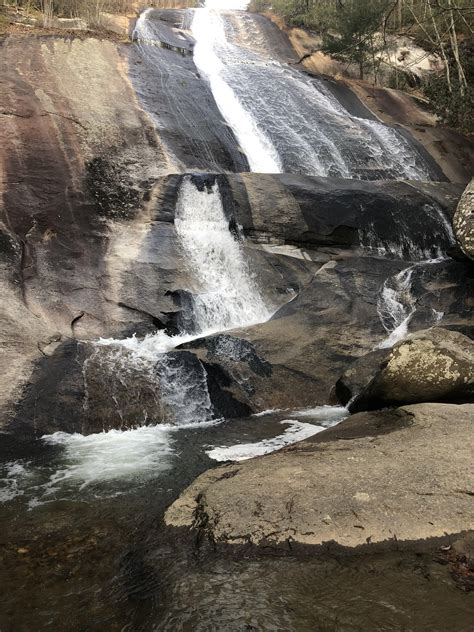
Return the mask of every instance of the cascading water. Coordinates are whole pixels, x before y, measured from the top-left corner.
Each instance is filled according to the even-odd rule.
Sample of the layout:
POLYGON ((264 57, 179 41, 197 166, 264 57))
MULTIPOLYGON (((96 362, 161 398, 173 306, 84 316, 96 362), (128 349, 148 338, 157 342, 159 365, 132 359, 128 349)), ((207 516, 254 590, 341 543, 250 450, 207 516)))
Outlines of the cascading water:
MULTIPOLYGON (((231 127, 246 155, 252 171, 269 172, 289 172, 313 175, 367 179, 430 179, 429 170, 418 153, 401 134, 379 122, 351 116, 320 80, 310 79, 288 65, 276 62, 248 46, 241 46, 228 40, 227 33, 229 27, 226 14, 210 9, 206 3, 205 8, 195 10, 191 30, 195 39, 194 58, 197 67, 209 83, 215 100, 223 116, 231 127)), ((233 13, 233 19, 239 19, 238 14, 233 13)))
POLYGON ((378 348, 387 348, 391 347, 406 336, 408 332, 408 325, 412 316, 416 309, 415 300, 411 292, 412 277, 414 266, 403 270, 392 278, 392 277, 385 281, 377 303, 377 309, 380 320, 383 326, 389 335, 378 346, 378 348))
MULTIPOLYGON (((440 262, 447 258, 447 252, 455 243, 455 237, 450 223, 439 206, 434 203, 423 205, 418 212, 420 219, 418 229, 414 238, 413 227, 410 232, 410 223, 403 213, 394 217, 393 234, 392 241, 382 241, 374 227, 360 235, 361 244, 365 250, 383 257, 406 259, 418 262, 413 265, 386 279, 380 292, 377 303, 377 309, 380 321, 389 335, 379 344, 377 348, 390 348, 408 335, 408 328, 417 310, 416 299, 412 290, 414 277, 427 266, 440 262)), ((426 324, 431 325, 439 323, 443 316, 443 312, 432 310, 432 315, 426 324)))
MULTIPOLYGON (((372 256, 395 258, 412 261, 425 261, 446 256, 449 249, 455 245, 455 237, 451 226, 440 206, 434 202, 430 204, 425 204, 418 206, 414 209, 407 209, 406 205, 401 204, 390 211, 388 208, 382 216, 367 223, 363 229, 359 229, 359 240, 363 250, 372 256), (412 217, 416 211, 416 217, 412 217)), ((362 219, 364 215, 364 208, 360 208, 360 215, 362 219)))
MULTIPOLYGON (((409 325, 417 310, 417 301, 413 291, 414 275, 423 271, 424 267, 443 261, 443 256, 439 258, 423 261, 404 269, 393 277, 389 277, 384 283, 377 302, 377 311, 381 322, 388 335, 376 348, 390 348, 405 338, 409 332, 409 325)), ((443 316, 443 312, 432 309, 431 314, 426 325, 431 326, 440 322, 443 316)))
POLYGON ((224 32, 219 15, 206 9, 196 11, 192 24, 192 32, 196 42, 194 50, 194 60, 197 67, 208 80, 215 100, 221 112, 234 131, 242 149, 246 155, 252 171, 259 172, 279 173, 283 171, 283 166, 277 151, 269 138, 263 133, 258 124, 236 95, 235 91, 225 79, 226 66, 219 57, 216 51, 224 49, 227 45, 224 32))
MULTIPOLYGON (((114 374, 120 391, 130 383, 131 372, 141 374, 139 392, 154 392, 161 405, 155 407, 155 414, 160 410, 161 420, 179 424, 201 422, 211 418, 213 413, 207 389, 206 375, 202 366, 196 359, 179 352, 169 353, 178 346, 198 337, 267 320, 273 312, 265 304, 255 279, 250 271, 239 240, 230 229, 224 210, 218 184, 196 186, 192 176, 185 176, 180 187, 176 208, 175 227, 185 261, 193 281, 192 287, 186 288, 192 295, 192 313, 189 318, 190 328, 179 335, 169 336, 161 330, 140 340, 134 336, 125 340, 103 339, 96 344, 113 348, 112 356, 105 354, 105 363, 109 362, 109 373, 114 374)), ((150 413, 145 408, 135 423, 150 422, 150 413)), ((119 397, 114 391, 114 404, 121 415, 117 402, 119 397)))
POLYGON ((241 245, 229 229, 217 183, 207 190, 200 191, 189 178, 185 178, 181 187, 177 204, 175 226, 189 269, 199 271, 195 278, 197 287, 193 289, 194 321, 196 332, 201 335, 253 324, 267 320, 272 314, 265 305, 255 280, 249 270, 241 245))

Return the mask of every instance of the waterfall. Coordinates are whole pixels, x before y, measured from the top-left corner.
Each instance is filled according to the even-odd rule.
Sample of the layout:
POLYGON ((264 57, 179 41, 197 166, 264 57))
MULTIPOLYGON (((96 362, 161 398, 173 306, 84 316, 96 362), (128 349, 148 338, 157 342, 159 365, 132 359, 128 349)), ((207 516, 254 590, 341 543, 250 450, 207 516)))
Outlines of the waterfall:
POLYGON ((244 107, 229 84, 224 77, 225 66, 215 51, 225 49, 227 45, 223 24, 221 18, 218 13, 205 9, 195 10, 191 28, 196 43, 194 49, 194 61, 200 72, 207 78, 217 105, 227 123, 231 126, 243 152, 246 154, 251 170, 264 173, 278 173, 283 171, 283 167, 276 150, 269 138, 262 132, 256 121, 244 107))
MULTIPOLYGON (((424 267, 444 261, 442 256, 438 258, 419 262, 401 271, 393 277, 389 277, 384 283, 377 302, 377 312, 381 322, 388 335, 376 348, 390 348, 405 338, 408 334, 408 327, 417 310, 417 302, 413 290, 414 274, 423 271, 424 267)), ((427 326, 432 326, 440 322, 445 314, 432 308, 428 319, 427 326)))
MULTIPOLYGON (((254 48, 252 41, 241 45, 229 37, 229 15, 207 8, 195 9, 191 29, 195 40, 194 61, 202 76, 208 81, 215 101, 224 118, 232 129, 253 171, 262 172, 285 172, 324 176, 366 179, 405 179, 430 180, 429 169, 420 154, 398 131, 379 122, 352 116, 320 80, 307 76, 287 64, 277 62, 259 46, 254 48)), ((256 19, 247 14, 234 12, 231 19, 245 21, 243 31, 249 28, 247 22, 256 19)))
MULTIPOLYGON (((185 263, 192 279, 192 285, 187 288, 193 298, 189 329, 173 337, 160 330, 141 339, 135 336, 125 339, 100 339, 96 346, 112 348, 113 353, 105 353, 100 358, 101 366, 109 365, 108 374, 115 377, 114 387, 110 390, 117 413, 122 419, 124 406, 128 403, 124 388, 128 389, 130 375, 140 373, 141 379, 140 393, 149 392, 145 402, 153 401, 149 393, 157 393, 155 399, 161 402, 153 411, 139 409, 137 421, 146 422, 159 409, 164 420, 180 425, 211 419, 213 412, 207 389, 205 370, 195 356, 182 351, 172 352, 177 346, 198 337, 242 326, 247 326, 268 320, 272 312, 266 305, 245 258, 241 242, 231 230, 225 214, 218 184, 196 186, 192 176, 185 176, 181 184, 176 205, 175 226, 185 263)), ((144 398, 135 395, 132 401, 140 405, 144 398)))
POLYGON ((175 226, 189 269, 200 272, 195 278, 196 284, 193 294, 193 315, 196 332, 201 335, 242 326, 246 326, 267 320, 271 314, 264 304, 256 283, 249 270, 241 245, 229 229, 229 222, 225 215, 217 182, 208 190, 200 191, 187 176, 183 181, 179 194, 176 212, 175 226))

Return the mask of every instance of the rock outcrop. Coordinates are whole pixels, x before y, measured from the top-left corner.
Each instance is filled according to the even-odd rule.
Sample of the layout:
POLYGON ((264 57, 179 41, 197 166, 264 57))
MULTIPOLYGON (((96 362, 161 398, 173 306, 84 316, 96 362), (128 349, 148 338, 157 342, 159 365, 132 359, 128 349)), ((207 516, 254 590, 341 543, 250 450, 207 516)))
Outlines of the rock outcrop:
POLYGON ((453 220, 453 224, 456 237, 463 251, 470 259, 474 260, 474 178, 465 190, 458 204, 453 220))
MULTIPOLYGON (((222 373, 233 395, 256 410, 328 404, 332 402, 332 388, 340 376, 337 371, 344 370, 357 358, 370 352, 384 340, 387 334, 381 322, 378 306, 383 280, 398 273, 400 262, 379 258, 360 257, 328 262, 317 271, 309 284, 299 292, 298 296, 276 312, 268 322, 248 328, 200 339, 184 347, 196 353, 203 363, 211 365, 222 373), (237 353, 244 341, 252 354, 237 353), (265 373, 255 368, 263 364, 267 367, 265 373)), ((420 330, 432 325, 435 312, 444 312, 443 325, 467 331, 471 325, 470 300, 471 284, 469 266, 462 263, 441 261, 417 266, 412 292, 417 306, 410 322, 410 331, 420 330)))
POLYGON ((474 401, 474 341, 461 333, 440 328, 435 328, 430 330, 417 332, 388 350, 378 350, 355 361, 336 384, 336 394, 343 405, 348 404, 351 412, 383 408, 387 406, 425 402, 440 402, 444 401, 465 402, 474 401))
POLYGON ((390 411, 356 414, 338 425, 298 444, 270 455, 212 469, 199 476, 168 509, 165 519, 167 525, 189 529, 211 539, 214 543, 263 545, 277 547, 334 544, 350 547, 382 543, 386 546, 396 548, 412 541, 454 534, 474 528, 472 501, 473 485, 470 444, 474 438, 473 405, 419 404, 390 411))
MULTIPOLYGON (((247 165, 229 129, 210 98, 207 84, 196 76, 189 33, 181 38, 182 12, 159 13, 156 45, 145 53, 140 48, 91 38, 9 36, 1 45, 6 67, 1 77, 0 115, 4 123, 0 135, 5 176, 1 185, 0 251, 3 293, 0 340, 5 377, 0 381, 2 420, 20 419, 38 431, 65 430, 66 418, 74 430, 121 426, 121 417, 114 409, 103 427, 99 414, 87 419, 84 362, 96 352, 87 346, 100 337, 140 336, 162 329, 175 334, 185 319, 192 299, 188 269, 174 229, 174 212, 182 175, 166 175, 184 169, 246 170, 247 165), (165 91, 155 76, 163 61, 173 81, 165 91), (178 52, 172 47, 180 41, 184 49, 178 52)), ((217 410, 254 411, 276 405, 288 406, 330 402, 332 385, 353 359, 365 354, 384 336, 375 300, 386 278, 398 273, 405 265, 402 259, 417 260, 443 252, 458 256, 448 223, 463 188, 449 183, 368 182, 283 175, 225 174, 202 176, 218 181, 231 228, 244 238, 245 257, 275 315, 268 323, 201 341, 188 349, 204 369, 217 410), (231 345, 233 353, 226 357, 221 350, 231 345)), ((468 276, 464 262, 439 263, 436 280, 427 273, 416 291, 421 307, 414 328, 427 327, 431 308, 446 312, 446 325, 465 326, 468 276)), ((267 54, 288 62, 289 41, 261 18, 257 22, 267 54)), ((152 408, 155 400, 146 391, 126 403, 152 408)))
MULTIPOLYGON (((331 388, 350 362, 372 350, 386 335, 379 316, 377 298, 386 279, 398 274, 407 264, 400 257, 418 258, 451 251, 454 243, 448 223, 461 191, 459 186, 442 183, 365 182, 282 175, 200 175, 200 180, 218 183, 231 229, 239 233, 246 258, 261 287, 266 304, 274 307, 276 313, 267 323, 202 339, 182 349, 195 355, 207 377, 209 392, 215 410, 233 415, 275 407, 323 404, 332 401, 331 388)), ((5 233, 5 266, 8 292, 15 297, 4 317, 6 331, 11 330, 23 309, 36 324, 8 341, 10 380, 18 373, 16 385, 3 389, 10 409, 30 374, 29 383, 16 414, 23 428, 26 419, 40 432, 66 430, 65 419, 74 430, 91 431, 137 423, 144 418, 152 424, 163 419, 146 371, 141 378, 133 368, 134 395, 128 398, 120 367, 109 366, 106 348, 82 347, 80 353, 71 353, 70 340, 92 341, 99 337, 141 336, 162 329, 174 334, 186 321, 192 300, 190 272, 174 227, 175 207, 183 175, 160 177, 137 208, 140 198, 121 195, 122 180, 116 181, 116 168, 102 159, 94 161, 86 210, 77 213, 77 223, 65 221, 58 207, 39 212, 34 228, 25 236, 17 223, 5 233), (90 388, 90 399, 85 407, 87 368, 95 370, 92 383, 101 383, 100 366, 108 392, 90 388), (46 366, 49 361, 69 375, 67 383, 46 366), (39 218, 50 230, 37 228, 39 218), (110 393, 124 405, 118 408, 110 393), (21 361, 13 361, 21 347, 21 361), (75 409, 65 415, 67 404, 75 409), (77 255, 72 264, 71 247, 77 255), (73 392, 80 405, 73 405, 73 392), (94 360, 81 367, 91 355, 94 360)), ((463 328, 468 317, 469 265, 449 260, 433 264, 416 263, 413 290, 418 305, 412 328, 418 330, 432 324, 434 310, 445 312, 444 324, 463 328)), ((20 199, 9 200, 10 218, 20 217, 20 199)))

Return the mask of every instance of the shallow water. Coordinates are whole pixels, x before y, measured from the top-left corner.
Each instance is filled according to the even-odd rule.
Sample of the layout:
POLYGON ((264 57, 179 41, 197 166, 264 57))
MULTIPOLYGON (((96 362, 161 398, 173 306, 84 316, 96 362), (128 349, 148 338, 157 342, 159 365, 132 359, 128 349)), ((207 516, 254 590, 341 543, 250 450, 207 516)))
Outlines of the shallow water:
POLYGON ((206 454, 212 450, 249 451, 281 445, 287 429, 313 426, 315 432, 338 421, 345 415, 341 408, 322 407, 303 411, 272 411, 240 420, 181 427, 164 426, 87 436, 56 434, 29 444, 2 442, 10 499, 0 506, 1 560, 0 583, 8 588, 1 593, 0 629, 4 632, 23 630, 114 630, 217 631, 280 630, 300 632, 319 630, 426 630, 443 632, 471 630, 472 600, 454 586, 447 568, 433 562, 429 557, 404 554, 355 559, 229 559, 206 548, 200 551, 177 539, 162 527, 163 511, 200 472, 218 464, 206 454))

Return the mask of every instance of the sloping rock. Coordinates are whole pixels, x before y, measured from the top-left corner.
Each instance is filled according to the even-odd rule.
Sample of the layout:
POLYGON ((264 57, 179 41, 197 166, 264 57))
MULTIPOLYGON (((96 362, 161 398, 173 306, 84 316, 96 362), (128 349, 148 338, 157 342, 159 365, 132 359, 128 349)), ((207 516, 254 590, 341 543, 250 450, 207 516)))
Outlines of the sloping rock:
POLYGON ((474 342, 459 332, 436 328, 430 330, 417 332, 388 350, 378 350, 355 361, 336 384, 336 394, 343 405, 349 404, 351 412, 376 409, 391 405, 440 401, 470 402, 474 400, 474 342))
POLYGON ((473 178, 465 190, 458 204, 453 220, 453 225, 457 239, 463 251, 469 258, 474 260, 474 180, 473 178))
POLYGON ((474 438, 473 405, 421 404, 386 412, 360 413, 310 439, 278 452, 241 463, 221 466, 206 472, 197 478, 170 507, 165 516, 166 525, 191 529, 217 543, 283 546, 295 544, 320 545, 331 542, 348 547, 380 543, 396 548, 403 542, 453 534, 474 528, 474 513, 472 502, 474 479, 471 466, 471 445, 474 438))
MULTIPOLYGON (((211 365, 227 382, 226 388, 236 397, 256 411, 276 407, 280 408, 332 404, 332 389, 342 372, 357 358, 369 353, 385 339, 387 334, 381 322, 378 306, 378 300, 384 280, 400 272, 400 262, 377 258, 352 258, 327 263, 318 270, 309 284, 300 291, 297 297, 278 310, 268 322, 251 327, 202 338, 183 346, 195 352, 205 365, 211 365)), ((425 329, 433 324, 433 313, 444 312, 443 325, 467 332, 472 322, 470 302, 471 289, 470 266, 462 263, 443 261, 418 266, 412 290, 416 309, 410 324, 410 331, 425 329)))
MULTIPOLYGON (((222 175, 204 174, 199 176, 203 182, 218 183, 230 221, 237 222, 249 239, 270 248, 285 245, 296 246, 308 251, 308 257, 321 259, 324 253, 329 257, 358 255, 361 249, 365 254, 415 260, 429 258, 453 250, 455 243, 450 221, 463 189, 462 185, 447 183, 387 181, 366 181, 285 174, 243 174, 222 175)), ((173 175, 156 184, 160 200, 156 218, 162 221, 169 221, 173 218, 176 201, 183 176, 173 175)))
POLYGON ((138 97, 146 110, 152 115, 160 131, 160 136, 168 154, 176 165, 170 172, 177 173, 199 171, 248 171, 248 161, 240 150, 232 130, 224 120, 215 102, 209 85, 200 76, 193 59, 192 50, 194 43, 189 33, 190 22, 192 18, 191 12, 184 10, 165 10, 153 9, 145 26, 134 33, 134 37, 138 39, 137 44, 130 47, 128 52, 129 74, 138 97))

